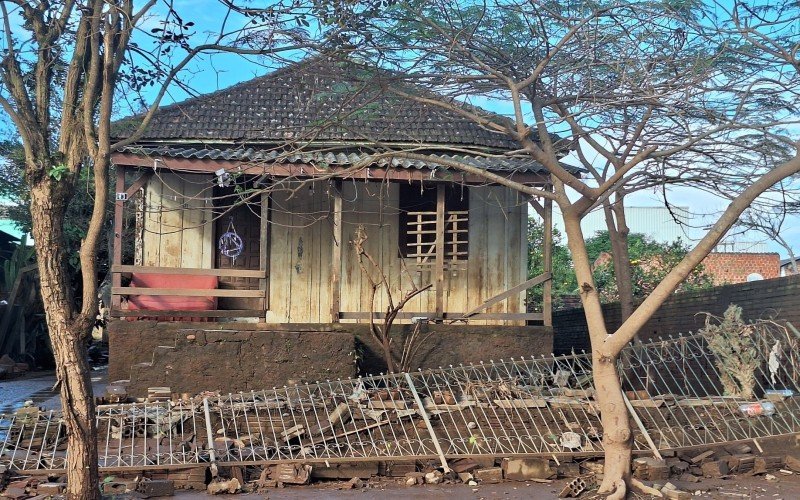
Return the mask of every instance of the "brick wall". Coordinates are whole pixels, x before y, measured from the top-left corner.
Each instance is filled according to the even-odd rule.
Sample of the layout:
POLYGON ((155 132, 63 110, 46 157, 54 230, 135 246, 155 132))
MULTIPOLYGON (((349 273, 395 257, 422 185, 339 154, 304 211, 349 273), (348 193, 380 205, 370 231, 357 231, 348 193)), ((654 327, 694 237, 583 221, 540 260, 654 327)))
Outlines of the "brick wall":
MULTIPOLYGON (((731 303, 742 306, 744 318, 752 319, 770 317, 787 320, 800 327, 800 275, 796 275, 759 281, 720 286, 710 290, 677 294, 666 301, 640 331, 640 336, 644 339, 662 337, 695 331, 703 326, 706 317, 700 313, 707 312, 720 316, 731 303)), ((559 354, 569 353, 573 349, 578 352, 583 349, 588 351, 590 347, 584 314, 582 309, 554 311, 554 353, 559 354)), ((607 328, 611 331, 620 325, 620 312, 618 303, 603 305, 607 328)))
POLYGON ((743 253, 715 252, 708 255, 702 263, 706 273, 713 276, 715 284, 727 284, 742 283, 747 281, 747 276, 753 273, 758 273, 765 279, 780 277, 780 259, 778 253, 743 253))

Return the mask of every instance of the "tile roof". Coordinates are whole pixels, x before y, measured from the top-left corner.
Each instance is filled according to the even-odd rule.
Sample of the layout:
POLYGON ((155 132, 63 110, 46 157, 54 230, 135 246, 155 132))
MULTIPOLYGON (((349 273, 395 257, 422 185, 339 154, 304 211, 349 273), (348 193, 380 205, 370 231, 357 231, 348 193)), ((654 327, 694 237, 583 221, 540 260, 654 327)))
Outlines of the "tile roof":
MULTIPOLYGON (((360 151, 337 152, 327 151, 280 152, 274 149, 236 148, 222 149, 215 147, 170 145, 166 146, 153 145, 149 146, 128 146, 122 152, 151 157, 240 161, 265 161, 277 163, 304 163, 314 165, 337 165, 346 166, 355 164, 370 156, 370 152, 360 151)), ((447 168, 436 160, 452 160, 462 162, 477 167, 497 172, 518 173, 540 173, 547 172, 542 165, 530 158, 516 157, 498 158, 459 154, 429 153, 425 161, 394 157, 378 159, 373 165, 384 167, 428 169, 437 168, 447 168)), ((564 165, 563 166, 574 173, 579 173, 580 169, 564 165)))
MULTIPOLYGON (((157 141, 233 142, 239 145, 274 143, 293 141, 321 143, 365 143, 380 141, 388 145, 406 143, 506 151, 518 149, 519 145, 505 134, 492 131, 455 112, 402 97, 387 90, 389 83, 384 75, 355 79, 350 76, 361 70, 320 57, 316 57, 213 93, 196 97, 159 109, 140 142, 157 141)), ((114 134, 117 138, 127 137, 142 118, 132 117, 115 123, 114 134)), ((403 83, 403 90, 407 92, 425 92, 403 83)), ((479 109, 458 103, 466 109, 479 109)))

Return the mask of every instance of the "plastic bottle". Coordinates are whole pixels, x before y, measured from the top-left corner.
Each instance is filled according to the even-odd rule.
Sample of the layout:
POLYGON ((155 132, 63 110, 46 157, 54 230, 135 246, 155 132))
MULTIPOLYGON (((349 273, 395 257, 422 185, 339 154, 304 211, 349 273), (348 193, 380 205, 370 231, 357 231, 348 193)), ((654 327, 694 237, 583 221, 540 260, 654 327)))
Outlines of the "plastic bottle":
POLYGON ((776 410, 774 403, 768 402, 762 402, 760 403, 753 403, 743 404, 739 406, 739 409, 742 414, 748 417, 767 416, 773 416, 776 410))

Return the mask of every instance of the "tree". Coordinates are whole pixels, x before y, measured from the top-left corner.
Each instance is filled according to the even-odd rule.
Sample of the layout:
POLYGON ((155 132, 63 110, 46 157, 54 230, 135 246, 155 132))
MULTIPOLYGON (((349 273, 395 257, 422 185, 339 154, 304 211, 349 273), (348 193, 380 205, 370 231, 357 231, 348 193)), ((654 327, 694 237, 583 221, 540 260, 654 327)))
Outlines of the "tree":
MULTIPOLYGON (((563 236, 555 227, 553 231, 552 266, 552 290, 553 308, 561 307, 563 296, 577 294, 577 286, 568 249, 563 242, 563 236)), ((544 245, 544 227, 542 222, 538 219, 529 216, 528 223, 528 277, 532 278, 544 273, 544 262, 542 249, 544 245)), ((527 290, 527 298, 528 308, 532 307, 535 312, 542 312, 543 292, 542 287, 533 287, 527 290)))
MULTIPOLYGON (((429 87, 431 93, 390 90, 407 98, 458 112, 502 136, 512 138, 520 145, 516 155, 535 159, 551 174, 552 191, 522 184, 457 161, 441 161, 442 166, 474 174, 533 197, 553 200, 560 207, 592 344, 594 379, 603 425, 606 462, 600 492, 623 498, 629 484, 632 435, 617 369, 619 354, 657 309, 713 249, 745 209, 773 185, 800 171, 800 142, 783 128, 794 121, 792 104, 798 85, 796 39, 790 23, 784 28, 789 44, 773 30, 774 19, 798 19, 776 11, 784 6, 758 8, 737 3, 735 12, 700 2, 563 2, 408 0, 389 7, 380 20, 360 31, 355 54, 381 71, 394 70, 397 78, 429 87), (745 151, 759 138, 780 141, 794 148, 790 158, 766 166, 745 163, 737 174, 738 182, 722 186, 731 201, 719 218, 615 331, 607 331, 580 220, 591 208, 615 203, 632 189, 664 185, 689 179, 700 181, 710 172, 719 171, 719 160, 745 151), (590 183, 570 174, 560 163, 569 152, 590 172, 590 183), (477 101, 504 104, 508 116, 498 116, 454 104, 477 101), (750 30, 764 15, 763 8, 774 9, 754 35, 750 30), (739 22, 744 13, 754 22, 739 22)), ((422 159, 422 146, 375 155, 422 159)), ((353 2, 331 2, 341 9, 353 2)))
POLYGON ((24 175, 30 198, 31 229, 35 244, 45 314, 56 363, 67 443, 67 496, 72 499, 99 498, 95 413, 85 347, 97 310, 97 254, 105 223, 108 201, 110 153, 135 141, 146 127, 170 86, 191 90, 180 80, 197 56, 226 52, 253 55, 296 53, 312 46, 309 33, 313 31, 319 42, 336 41, 345 28, 329 25, 311 25, 307 19, 314 11, 313 5, 287 0, 260 9, 228 0, 221 0, 220 26, 204 39, 193 30, 194 22, 184 20, 168 1, 146 0, 136 9, 133 0, 69 0, 30 2, 23 0, 0 0, 5 48, 0 65, 0 104, 17 131, 24 155, 24 175), (80 247, 81 297, 75 301, 69 274, 67 238, 63 221, 82 179, 94 179, 92 211, 80 247), (137 102, 150 104, 126 140, 112 142, 112 121, 120 89, 137 102), (159 26, 146 30, 144 23, 158 5, 159 26))
MULTIPOLYGON (((672 269, 684 258, 690 249, 680 240, 669 243, 660 243, 641 233, 632 233, 627 236, 628 254, 630 259, 629 266, 631 270, 631 292, 634 304, 646 298, 672 269)), ((593 269, 596 286, 603 302, 616 302, 620 301, 615 274, 616 263, 602 261, 601 257, 614 251, 610 235, 607 231, 601 231, 586 240, 587 252, 590 261, 594 263, 593 269)), ((685 292, 710 288, 714 285, 713 278, 705 274, 703 266, 699 264, 676 289, 675 292, 685 292)))

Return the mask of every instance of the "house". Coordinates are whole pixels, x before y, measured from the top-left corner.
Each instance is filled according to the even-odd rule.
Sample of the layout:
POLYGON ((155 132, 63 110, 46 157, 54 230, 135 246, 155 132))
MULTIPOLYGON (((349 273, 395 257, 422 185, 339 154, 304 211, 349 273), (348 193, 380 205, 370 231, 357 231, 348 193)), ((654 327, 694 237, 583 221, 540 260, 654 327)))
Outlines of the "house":
POLYGON ((790 276, 795 274, 794 269, 796 266, 800 268, 800 263, 796 258, 790 257, 789 258, 780 260, 780 272, 779 274, 781 277, 786 276, 790 276), (794 259, 795 266, 793 266, 792 262, 794 259))
MULTIPOLYGON (((529 158, 509 155, 518 146, 505 136, 482 127, 460 114, 403 97, 380 75, 363 82, 352 81, 353 67, 316 57, 220 91, 159 109, 142 137, 112 157, 117 170, 111 316, 119 319, 109 325, 112 377, 127 378, 129 366, 158 361, 151 347, 189 348, 180 332, 194 329, 192 342, 208 341, 211 330, 215 339, 246 338, 236 351, 239 361, 256 350, 261 361, 274 355, 276 337, 294 335, 292 355, 300 362, 300 348, 319 353, 319 358, 306 364, 333 364, 331 345, 369 343, 368 323, 415 289, 420 289, 397 315, 404 332, 423 322, 444 348, 428 348, 419 364, 478 361, 492 345, 504 346, 510 356, 550 352, 550 313, 526 313, 524 291, 531 286, 546 286, 549 274, 527 279, 526 225, 529 201, 518 192, 446 166, 454 160, 531 185, 546 186, 549 178, 543 167, 529 158), (410 159, 385 153, 410 148, 420 156, 410 159)), ((141 118, 136 117, 117 123, 117 136, 126 137, 141 118)), ((294 376, 309 377, 317 373, 297 365, 294 376)), ((176 359, 196 361, 205 355, 186 352, 176 359)), ((284 373, 272 371, 269 381, 285 384, 284 373)), ((154 385, 176 385, 163 377, 150 380, 154 385)), ((195 385, 220 382, 213 373, 195 385)), ((241 390, 242 385, 232 379, 224 388, 241 390)))

